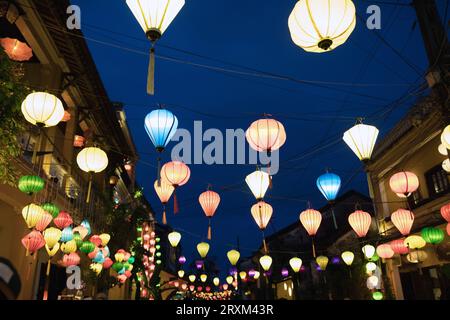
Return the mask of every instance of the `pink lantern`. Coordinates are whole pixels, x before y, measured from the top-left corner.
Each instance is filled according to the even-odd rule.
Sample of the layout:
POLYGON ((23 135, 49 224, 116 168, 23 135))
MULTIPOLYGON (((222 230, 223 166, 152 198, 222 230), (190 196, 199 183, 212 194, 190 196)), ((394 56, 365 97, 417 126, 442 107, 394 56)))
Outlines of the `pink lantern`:
POLYGON ((448 235, 450 236, 450 223, 448 223, 446 229, 448 235))
POLYGON ((450 203, 448 204, 447 204, 441 207, 440 212, 443 218, 448 222, 450 222, 450 203))
POLYGON ((2 38, 1 40, 0 38, 0 43, 6 53, 11 60, 17 61, 21 62, 30 60, 32 58, 33 54, 32 50, 27 44, 20 41, 16 39, 8 38, 2 38))
POLYGON ((75 135, 74 138, 73 146, 77 148, 82 148, 85 144, 85 138, 83 136, 75 135))
POLYGON ((103 268, 105 269, 109 269, 113 264, 112 258, 111 260, 108 256, 107 259, 106 257, 103 263, 103 268))
POLYGON ((350 225, 356 233, 357 234, 359 238, 365 237, 366 236, 371 224, 372 219, 370 214, 366 212, 361 210, 358 210, 349 215, 348 220, 350 225))
POLYGON ((403 209, 398 209, 398 210, 391 214, 391 220, 395 227, 399 230, 401 234, 406 236, 410 233, 414 220, 414 215, 411 211, 403 209))
POLYGON ((376 251, 379 257, 383 258, 384 259, 389 259, 393 257, 395 253, 394 251, 389 244, 382 244, 377 247, 376 251))
POLYGON ((76 253, 71 253, 63 256, 63 265, 66 267, 79 265, 80 261, 80 256, 76 253))
POLYGON ((131 255, 129 252, 125 252, 124 255, 124 261, 128 261, 130 259, 131 255))
POLYGON ((81 225, 76 227, 73 230, 73 232, 74 234, 78 232, 80 235, 82 240, 83 239, 87 236, 87 235, 89 232, 87 228, 81 225))
POLYGON ((88 254, 89 259, 94 259, 98 253, 99 252, 99 248, 96 247, 93 251, 88 254))
POLYGON ((89 241, 91 242, 97 247, 101 246, 102 242, 101 238, 97 235, 94 235, 90 237, 89 241))
POLYGON ((53 218, 53 217, 50 213, 46 212, 44 212, 41 216, 35 227, 36 229, 37 230, 42 232, 43 231, 49 226, 53 218))
POLYGON ((30 233, 23 237, 21 241, 23 245, 26 249, 27 251, 26 255, 35 253, 45 245, 45 241, 43 235, 38 231, 35 230, 30 232, 30 233))
POLYGON ((74 222, 69 213, 62 211, 61 211, 57 217, 53 220, 55 225, 60 229, 63 229, 69 226, 74 222))
POLYGON ((400 254, 400 255, 409 253, 409 249, 405 244, 404 242, 405 238, 401 238, 401 239, 392 240, 390 243, 391 248, 394 252, 396 254, 400 254))
POLYGON ((418 189, 419 185, 419 181, 417 176, 413 173, 404 171, 395 174, 391 177, 390 182, 390 186, 393 192, 397 194, 401 194, 407 197, 418 189))
POLYGON ((131 271, 127 270, 126 269, 125 273, 124 273, 127 278, 130 278, 132 275, 131 271))
POLYGON ((122 282, 122 284, 126 282, 127 278, 128 277, 124 274, 120 275, 116 278, 118 279, 121 284, 122 282))

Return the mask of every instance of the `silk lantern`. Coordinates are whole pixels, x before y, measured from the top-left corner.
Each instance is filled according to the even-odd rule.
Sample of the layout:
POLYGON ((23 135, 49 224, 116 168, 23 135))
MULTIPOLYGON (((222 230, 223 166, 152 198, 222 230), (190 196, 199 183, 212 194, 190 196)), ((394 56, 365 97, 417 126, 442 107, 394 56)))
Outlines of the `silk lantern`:
POLYGON ((77 249, 77 245, 75 241, 73 240, 60 244, 60 248, 63 253, 68 254, 75 252, 77 249))
POLYGON ((415 249, 420 249, 426 246, 426 242, 421 236, 415 235, 411 235, 404 240, 404 244, 410 249, 414 250, 415 249))
POLYGON ((23 176, 19 179, 18 186, 18 187, 20 191, 29 195, 32 195, 44 189, 45 185, 45 180, 38 176, 23 176))
POLYGON ((61 211, 57 217, 53 220, 54 224, 60 229, 63 229, 73 224, 73 220, 69 213, 62 211, 61 211))
POLYGON ((189 275, 189 277, 188 277, 190 282, 193 282, 191 283, 195 282, 196 278, 196 276, 194 275, 189 275))
POLYGON ((23 245, 26 249, 26 256, 30 255, 28 254, 33 254, 43 247, 45 246, 45 242, 44 238, 41 233, 35 230, 33 230, 28 234, 23 237, 21 241, 23 245))
POLYGON ((401 255, 406 254, 409 252, 409 248, 405 245, 405 239, 403 238, 399 239, 393 240, 390 242, 390 245, 395 254, 397 254, 401 255))
POLYGON ((441 207, 440 211, 441 215, 446 221, 450 223, 450 203, 447 204, 441 207))
POLYGON ((178 276, 179 278, 183 278, 185 274, 185 271, 183 270, 179 270, 178 272, 178 276))
POLYGON ((219 194, 215 192, 208 189, 208 190, 202 193, 199 197, 199 202, 205 214, 208 219, 208 227, 207 240, 211 240, 212 235, 211 224, 211 220, 215 213, 219 205, 221 200, 219 194))
POLYGON ((348 216, 348 222, 359 238, 365 237, 367 234, 371 224, 372 218, 370 214, 364 211, 360 210, 357 210, 348 216))
POLYGON ((415 264, 423 262, 428 258, 428 254, 425 251, 421 250, 414 250, 407 255, 407 260, 411 263, 415 263, 415 264))
POLYGON ((263 255, 259 260, 260 263, 264 271, 269 271, 272 264, 272 258, 268 255, 263 255))
MULTIPOLYGON (((333 173, 328 172, 318 177, 316 184, 319 190, 330 204, 333 204, 336 199, 338 193, 340 189, 341 184, 341 180, 339 176, 333 173)), ((334 226, 336 230, 338 228, 333 206, 331 206, 331 210, 334 226)))
POLYGON ((273 213, 273 209, 271 205, 263 201, 259 201, 258 203, 252 206, 251 211, 252 216, 263 234, 263 244, 266 254, 267 252, 267 247, 264 234, 264 231, 269 223, 273 213))
POLYGON ((438 228, 434 227, 426 227, 421 230, 421 235, 425 242, 435 245, 440 243, 444 240, 445 236, 444 231, 438 228))
POLYGON ((77 253, 73 252, 74 253, 66 254, 63 257, 63 265, 66 267, 72 266, 76 266, 80 264, 80 257, 77 253))
POLYGON ((355 154, 361 161, 366 162, 370 160, 378 135, 379 131, 376 127, 359 123, 344 133, 343 139, 346 144, 350 147, 355 154))
POLYGON ((269 187, 270 183, 270 178, 269 174, 264 171, 260 170, 256 170, 256 171, 248 175, 245 180, 252 193, 258 201, 261 201, 264 197, 269 187))
POLYGON ((401 194, 407 197, 417 190, 419 186, 419 181, 417 176, 411 172, 403 171, 393 175, 390 179, 389 183, 392 191, 397 194, 401 194))
POLYGON ((351 266, 354 260, 354 256, 353 252, 349 251, 346 251, 342 253, 341 256, 342 259, 347 266, 351 266))
POLYGON ((391 244, 382 244, 378 246, 377 245, 376 251, 377 255, 383 259, 389 259, 393 257, 395 253, 390 245, 391 244))
POLYGON ((300 214, 299 218, 301 223, 306 230, 309 236, 312 237, 312 243, 313 257, 316 257, 314 238, 320 226, 322 220, 322 216, 320 212, 316 210, 312 209, 307 209, 300 214))
POLYGON ((217 277, 216 276, 213 280, 213 283, 217 288, 220 284, 220 279, 217 277))
POLYGON ((414 215, 411 211, 403 209, 398 209, 398 210, 392 213, 391 216, 391 220, 395 227, 399 230, 401 234, 406 236, 410 233, 414 220, 414 215))
POLYGON ((300 271, 302 264, 302 260, 300 258, 296 257, 289 259, 289 263, 292 269, 295 273, 298 273, 300 271))
MULTIPOLYGON (((74 239, 73 230, 70 226, 68 226, 62 230, 61 241, 62 242, 66 242, 70 241, 74 239)), ((75 243, 76 245, 76 240, 75 243)))
POLYGON ((316 262, 322 271, 325 271, 329 261, 328 257, 324 256, 319 256, 316 258, 316 262))
POLYGON ((240 253, 236 250, 231 250, 227 252, 227 257, 231 265, 235 266, 237 263, 240 257, 240 253))
POLYGON ((441 141, 444 146, 448 149, 450 149, 450 125, 448 125, 443 131, 441 135, 441 141))
POLYGON ((182 186, 186 184, 189 180, 191 174, 190 170, 188 166, 182 162, 178 161, 173 161, 168 163, 167 163, 162 167, 161 172, 161 179, 172 185, 174 188, 173 196, 174 194, 174 213, 178 213, 179 211, 177 197, 176 192, 177 188, 182 186))
POLYGON ((89 179, 88 190, 87 194, 86 203, 89 203, 91 194, 92 183, 93 177, 93 173, 99 173, 103 171, 107 168, 109 160, 107 155, 102 149, 95 147, 88 147, 83 149, 78 153, 77 158, 77 163, 80 169, 89 174, 89 179))
POLYGON ((33 56, 33 52, 31 48, 27 44, 16 39, 10 38, 0 38, 0 44, 10 59, 14 61, 22 62, 30 60, 33 56))
POLYGON ((209 244, 205 242, 202 242, 197 245, 197 250, 200 256, 200 257, 204 259, 207 255, 209 251, 210 247, 210 245, 209 244))
POLYGON ((26 223, 28 228, 30 229, 34 228, 45 213, 44 209, 41 207, 35 204, 30 204, 22 209, 22 215, 26 223))
POLYGON ((45 230, 50 224, 53 219, 53 216, 49 213, 45 211, 44 211, 38 221, 35 227, 35 229, 41 232, 45 230))
POLYGON ((375 247, 369 244, 367 245, 365 245, 362 249, 362 251, 367 259, 371 259, 374 255, 376 251, 375 247))
POLYGON ((442 167, 444 170, 445 171, 448 173, 450 173, 450 159, 445 159, 442 163, 442 167))
POLYGON ((154 188, 163 206, 163 211, 162 222, 165 226, 167 223, 166 210, 166 206, 175 189, 171 184, 163 180, 160 181, 156 180, 154 184, 154 188))
POLYGON ((52 218, 56 218, 60 212, 60 210, 58 206, 57 206, 53 203, 45 203, 40 206, 47 212, 49 213, 54 217, 52 218))
POLYGON ((105 233, 101 234, 100 234, 99 238, 100 238, 102 243, 100 244, 104 247, 106 247, 108 244, 111 238, 112 237, 108 234, 105 233))
POLYGON ((177 247, 181 239, 181 234, 177 232, 172 232, 168 234, 168 238, 170 243, 173 248, 177 247))
POLYGON ((205 274, 201 274, 200 277, 201 282, 205 283, 207 280, 208 276, 205 274))

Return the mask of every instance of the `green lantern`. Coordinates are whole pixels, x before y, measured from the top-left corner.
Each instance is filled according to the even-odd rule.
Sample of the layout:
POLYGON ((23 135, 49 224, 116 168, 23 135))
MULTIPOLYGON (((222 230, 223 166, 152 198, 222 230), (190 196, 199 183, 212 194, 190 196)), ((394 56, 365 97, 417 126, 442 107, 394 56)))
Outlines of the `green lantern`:
POLYGON ((159 243, 161 239, 158 237, 154 240, 158 243, 158 241, 159 243))
POLYGON ((374 292, 373 292, 372 296, 374 300, 382 300, 383 298, 384 297, 382 292, 378 291, 374 292))
POLYGON ((379 260, 379 257, 377 253, 375 252, 373 256, 368 260, 371 262, 375 262, 379 260))
POLYGON ((125 270, 129 270, 131 266, 131 264, 127 262, 126 262, 124 263, 123 264, 123 268, 125 268, 125 270))
POLYGON ((123 264, 119 262, 115 262, 112 266, 113 270, 116 270, 114 271, 119 272, 123 269, 124 269, 124 265, 123 264))
POLYGON ((156 263, 158 265, 160 265, 162 263, 161 260, 157 260, 156 263))
POLYGON ((73 240, 75 240, 76 244, 78 249, 80 249, 83 243, 83 241, 79 232, 75 232, 73 236, 73 240))
POLYGON ((53 218, 56 218, 58 215, 60 211, 60 210, 55 204, 51 203, 45 203, 41 205, 42 208, 53 216, 53 218))
POLYGON ((19 190, 24 193, 31 195, 40 191, 45 187, 45 180, 38 176, 23 176, 19 179, 18 186, 19 190))
POLYGON ((155 248, 158 250, 160 250, 161 246, 160 245, 156 245, 155 248))
POLYGON ((422 229, 421 234, 422 238, 428 243, 435 245, 440 243, 444 240, 445 236, 444 232, 441 229, 433 227, 427 227, 422 229))
POLYGON ((157 257, 161 257, 161 252, 157 252, 156 255, 157 257))
POLYGON ((133 264, 135 262, 135 258, 134 257, 130 257, 128 260, 128 263, 133 264))
POLYGON ((81 251, 86 254, 88 254, 94 251, 95 250, 95 246, 92 242, 88 241, 84 241, 86 242, 83 242, 80 248, 80 252, 81 251))

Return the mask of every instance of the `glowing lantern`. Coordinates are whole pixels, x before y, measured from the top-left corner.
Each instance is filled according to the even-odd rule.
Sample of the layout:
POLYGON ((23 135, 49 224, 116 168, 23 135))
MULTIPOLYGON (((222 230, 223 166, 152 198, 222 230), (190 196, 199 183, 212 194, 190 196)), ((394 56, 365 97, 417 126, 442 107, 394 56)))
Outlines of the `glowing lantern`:
POLYGON ((213 284, 218 287, 220 284, 220 279, 217 277, 216 276, 213 280, 213 284))
POLYGON ((90 235, 91 233, 91 227, 89 222, 85 219, 81 222, 81 225, 86 228, 88 232, 87 235, 90 235))
POLYGON ((435 245, 440 243, 444 240, 445 236, 444 232, 441 229, 433 227, 427 227, 422 229, 421 234, 422 238, 428 243, 435 245))
POLYGON ((383 259, 389 259, 393 257, 395 253, 391 247, 390 244, 382 244, 378 246, 377 245, 376 252, 380 258, 381 257, 383 259))
POLYGON ((376 291, 377 292, 373 292, 372 296, 374 300, 378 301, 383 299, 384 296, 382 292, 376 291))
POLYGON ((162 167, 161 172, 161 178, 165 181, 170 184, 175 188, 173 193, 174 197, 174 212, 178 214, 178 204, 176 194, 176 189, 181 186, 185 185, 189 180, 191 172, 188 166, 182 162, 178 161, 174 161, 167 163, 162 167))
POLYGON ((273 119, 261 119, 253 122, 246 132, 246 137, 249 144, 255 151, 262 152, 266 152, 270 155, 271 152, 277 150, 285 144, 286 140, 286 134, 284 126, 279 122, 273 119))
POLYGON ((92 242, 88 241, 84 241, 86 242, 83 242, 80 248, 79 248, 82 253, 88 254, 94 251, 95 250, 95 246, 92 242))
POLYGON ((231 250, 227 252, 227 257, 231 265, 235 266, 237 263, 240 257, 240 253, 236 250, 231 250))
POLYGON ((450 223, 450 203, 441 207, 440 211, 441 215, 446 221, 450 223))
POLYGON ((196 277, 195 275, 194 275, 190 275, 189 277, 189 281, 193 283, 194 281, 195 283, 196 277))
POLYGON ((77 233, 80 235, 81 239, 83 239, 88 235, 89 231, 87 228, 81 225, 76 227, 73 230, 74 234, 77 233))
POLYGON ((35 230, 30 232, 30 233, 23 237, 21 241, 23 245, 26 249, 26 254, 28 257, 28 254, 33 254, 43 247, 44 247, 45 243, 45 242, 44 238, 41 233, 35 230))
POLYGON ((397 194, 402 194, 406 197, 417 190, 419 186, 419 182, 418 177, 413 173, 404 171, 394 174, 390 179, 390 186, 392 191, 397 194))
POLYGON ((371 273, 376 270, 377 267, 375 263, 373 262, 368 262, 366 265, 366 271, 367 273, 371 273))
POLYGON ((154 184, 154 188, 163 206, 163 216, 162 221, 164 225, 167 224, 166 211, 166 206, 175 189, 171 184, 163 180, 156 180, 154 184))
POLYGON ((441 135, 441 141, 444 146, 448 149, 450 149, 450 125, 448 125, 443 131, 441 135))
POLYGON ((202 193, 199 197, 199 201, 202 208, 205 214, 209 221, 208 224, 208 240, 211 240, 212 233, 211 226, 211 219, 214 215, 220 203, 220 198, 219 194, 213 191, 210 190, 206 190, 208 191, 202 193))
POLYGON ((145 129, 156 149, 159 153, 163 152, 167 145, 175 134, 177 130, 178 126, 178 119, 173 113, 168 110, 163 109, 159 109, 153 111, 146 116, 145 121, 145 129))
POLYGON ((335 200, 340 189, 341 185, 341 180, 339 176, 335 174, 327 172, 319 177, 316 182, 317 187, 326 199, 327 201, 332 202, 335 200))
POLYGON ((359 123, 344 133, 343 139, 345 143, 349 146, 359 159, 364 162, 370 160, 373 151, 379 132, 379 131, 376 127, 359 123))
POLYGON ((186 258, 184 256, 180 256, 178 260, 179 263, 183 265, 184 264, 186 263, 186 258))
POLYGON ((253 217, 258 226, 261 230, 265 230, 268 224, 269 223, 273 213, 273 209, 271 205, 263 201, 261 201, 256 204, 252 206, 251 211, 253 217))
POLYGON ((39 127, 49 127, 56 126, 62 119, 64 115, 64 110, 62 102, 55 96, 51 94, 43 92, 35 92, 28 95, 23 102, 21 109, 24 116, 27 121, 39 127))
POLYGON ((303 49, 308 52, 320 53, 332 50, 345 43, 353 31, 356 25, 356 10, 352 0, 335 0, 331 1, 323 0, 299 0, 295 6, 289 18, 288 23, 292 39, 294 43, 303 49))
POLYGON ((270 268, 272 264, 272 258, 266 254, 259 259, 259 261, 264 271, 269 271, 270 268))
POLYGON ((179 278, 183 278, 185 274, 185 271, 183 270, 179 270, 178 272, 178 276, 179 278))
POLYGON ((30 60, 33 56, 33 54, 32 50, 27 44, 20 41, 16 39, 8 38, 2 38, 1 40, 0 38, 0 43, 6 53, 10 59, 15 61, 22 62, 30 60))
POLYGON ((154 49, 153 47, 156 41, 160 39, 163 34, 184 6, 186 0, 127 0, 126 2, 131 11, 145 33, 148 39, 152 42, 152 46, 150 56, 149 70, 148 75, 147 92, 150 96, 154 94, 154 80, 155 62, 154 49))
POLYGON ((103 263, 103 267, 104 269, 108 269, 112 267, 111 266, 113 265, 113 262, 111 258, 107 257, 106 257, 103 263))
POLYGON ((371 259, 374 255, 376 251, 375 247, 371 245, 365 245, 362 249, 363 254, 364 254, 367 259, 371 259))
POLYGON ((98 276, 101 272, 103 268, 102 264, 98 263, 93 263, 90 265, 90 269, 98 276))
POLYGON ((31 195, 40 191, 45 187, 45 180, 38 176, 23 176, 19 179, 18 186, 19 190, 24 193, 31 195))
POLYGON ((446 147, 445 145, 441 143, 438 147, 438 151, 441 155, 446 156, 448 156, 448 152, 446 147))
MULTIPOLYGON (((70 227, 67 227, 62 230, 61 241, 62 242, 67 242, 73 240, 74 236, 73 233, 73 229, 69 226, 70 227)), ((76 240, 75 243, 76 245, 76 240)))
POLYGON ((22 215, 26 223, 28 228, 30 229, 34 228, 45 213, 44 209, 41 207, 35 204, 31 204, 25 207, 24 207, 22 211, 22 215))
POLYGON ((361 210, 358 210, 349 215, 348 219, 349 223, 352 228, 356 233, 359 238, 365 237, 366 236, 371 224, 372 218, 370 214, 366 212, 361 210))
POLYGON ((181 239, 181 234, 177 232, 171 232, 173 233, 169 233, 168 236, 169 241, 172 247, 177 247, 181 239))
POLYGON ((55 225, 60 229, 63 229, 69 226, 73 223, 73 221, 69 213, 62 211, 61 211, 57 217, 53 220, 55 225))
POLYGON ((444 160, 442 163, 442 167, 444 170, 445 171, 448 173, 450 173, 450 160, 448 159, 444 160))
POLYGON ((255 197, 258 201, 262 200, 264 197, 270 184, 270 178, 269 174, 265 172, 260 170, 256 170, 256 171, 248 175, 245 180, 248 186, 255 197))
POLYGON ((351 266, 354 260, 354 256, 353 252, 347 251, 346 251, 342 253, 341 256, 342 259, 347 266, 351 266))
POLYGON ((259 279, 260 275, 260 272, 259 271, 255 271, 255 273, 253 277, 255 280, 259 279))
POLYGON ((86 202, 89 203, 92 185, 92 173, 99 173, 103 171, 107 168, 109 160, 107 155, 102 149, 95 147, 88 147, 83 149, 78 153, 77 158, 77 163, 80 169, 89 174, 89 182, 88 191, 87 195, 86 202))
POLYGON ((370 276, 367 280, 367 287, 371 290, 377 287, 379 283, 379 278, 377 276, 374 275, 370 276))
POLYGON ((316 257, 316 255, 314 243, 314 236, 316 235, 317 231, 320 226, 322 220, 322 216, 320 212, 316 210, 312 209, 307 209, 301 213, 299 217, 300 221, 307 232, 312 238, 312 242, 313 256, 316 257))
POLYGON ((61 251, 66 254, 74 253, 77 249, 76 241, 72 240, 61 244, 60 247, 61 251))
POLYGON ((405 245, 405 239, 403 238, 399 239, 393 240, 390 242, 390 245, 395 254, 406 254, 409 252, 409 248, 405 245))
POLYGON ((102 242, 101 238, 97 235, 94 235, 90 237, 89 241, 93 243, 96 247, 100 247, 102 243, 102 242))
POLYGON ((407 255, 407 260, 411 263, 420 263, 424 261, 428 258, 428 254, 425 251, 421 250, 414 250, 407 255))
POLYGON ((85 138, 83 136, 75 135, 74 138, 73 146, 76 148, 80 148, 84 147, 85 143, 85 138))
POLYGON ((282 277, 283 277, 285 278, 289 276, 289 271, 288 269, 284 267, 284 268, 281 269, 281 273, 282 277))
POLYGON ((106 246, 107 246, 111 238, 112 237, 108 234, 102 233, 99 237, 101 240, 101 245, 105 247, 106 246))
POLYGON ((241 271, 239 274, 239 276, 241 280, 245 280, 247 276, 247 273, 245 271, 241 271))
POLYGON ((208 243, 202 242, 197 245, 197 250, 201 258, 205 258, 209 252, 210 246, 208 243))
POLYGON ((207 280, 208 276, 205 274, 201 274, 200 277, 201 282, 205 283, 207 280))
POLYGON ((296 257, 290 259, 289 263, 292 269, 295 273, 298 273, 300 271, 302 264, 302 260, 300 258, 296 257))
POLYGON ((408 237, 404 240, 405 247, 406 246, 410 249, 420 249, 426 246, 426 241, 420 236, 416 235, 412 235, 408 237))
POLYGON ((403 209, 398 209, 398 210, 391 214, 391 220, 395 227, 399 230, 402 235, 407 235, 410 233, 414 220, 414 215, 411 211, 403 209))
POLYGON ((49 213, 45 211, 42 214, 35 227, 35 229, 41 232, 45 230, 50 224, 53 218, 53 216, 49 213))
POLYGON ((322 271, 325 271, 329 261, 328 257, 324 256, 320 256, 316 258, 316 262, 322 271))
POLYGON ((450 223, 448 223, 446 228, 447 234, 448 235, 450 236, 450 223))
POLYGON ((65 254, 63 257, 63 265, 66 267, 72 266, 76 266, 80 264, 80 257, 77 253, 73 252, 74 253, 65 254))
POLYGON ((55 204, 51 203, 45 203, 40 206, 45 210, 45 211, 49 213, 55 218, 57 217, 60 211, 60 210, 55 204))
POLYGON ((119 250, 115 255, 114 257, 116 261, 121 263, 122 262, 125 260, 125 256, 124 252, 123 252, 119 250))

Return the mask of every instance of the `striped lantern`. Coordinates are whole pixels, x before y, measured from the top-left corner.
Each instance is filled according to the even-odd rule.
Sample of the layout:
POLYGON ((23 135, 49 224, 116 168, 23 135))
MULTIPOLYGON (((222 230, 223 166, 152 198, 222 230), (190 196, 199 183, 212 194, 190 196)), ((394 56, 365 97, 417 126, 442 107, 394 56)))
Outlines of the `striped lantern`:
POLYGON ((63 229, 73 224, 73 220, 69 213, 63 211, 62 210, 54 220, 53 220, 55 225, 60 229, 63 229))
POLYGON ((405 238, 399 238, 401 239, 392 240, 390 243, 390 245, 395 254, 397 254, 401 255, 409 253, 409 249, 405 244, 405 238))
POLYGON ((399 230, 401 234, 406 236, 410 233, 414 220, 414 215, 411 211, 403 209, 398 209, 398 210, 391 214, 391 220, 395 227, 399 230))
POLYGON ((442 216, 446 221, 450 223, 450 203, 447 204, 441 207, 440 212, 442 216))
POLYGON ((36 252, 43 247, 44 247, 45 243, 45 242, 44 238, 41 233, 35 230, 30 232, 30 233, 23 237, 21 241, 23 245, 26 249, 26 255, 32 254, 36 252))
POLYGON ((370 214, 366 212, 361 210, 358 210, 349 215, 348 220, 349 223, 352 228, 356 233, 359 238, 365 237, 367 234, 371 224, 372 218, 370 214))
POLYGON ((219 194, 213 191, 209 190, 208 190, 204 192, 199 196, 199 202, 205 214, 208 219, 208 227, 207 240, 211 240, 212 235, 211 224, 211 219, 214 215, 219 205, 221 200, 219 194))

